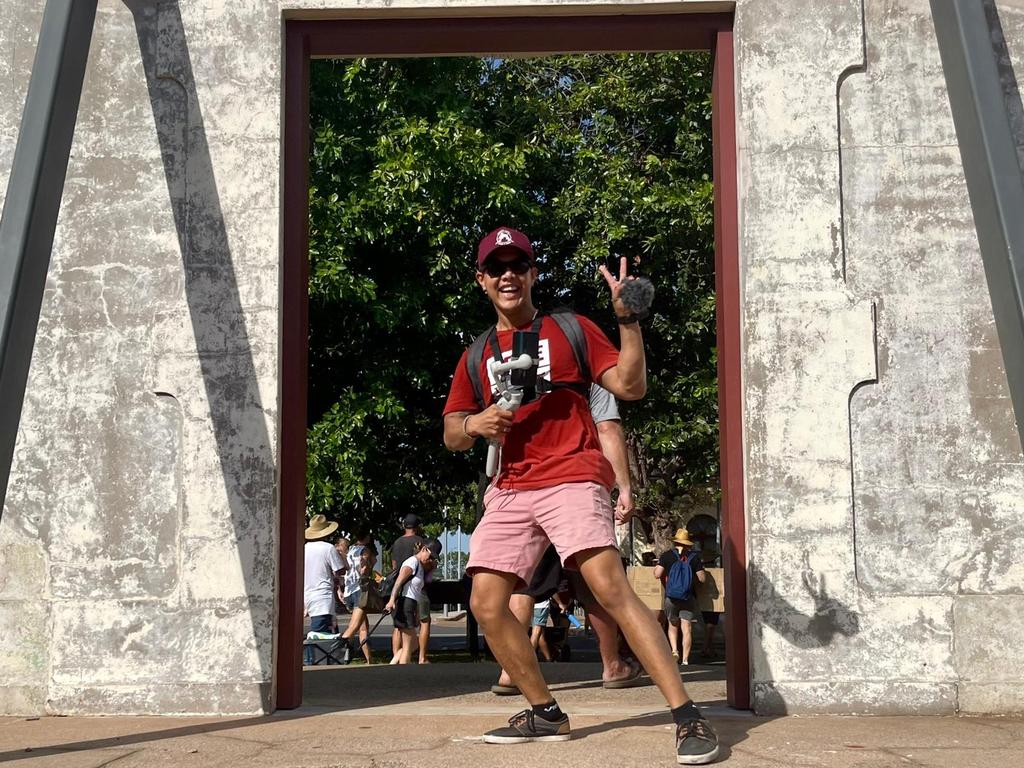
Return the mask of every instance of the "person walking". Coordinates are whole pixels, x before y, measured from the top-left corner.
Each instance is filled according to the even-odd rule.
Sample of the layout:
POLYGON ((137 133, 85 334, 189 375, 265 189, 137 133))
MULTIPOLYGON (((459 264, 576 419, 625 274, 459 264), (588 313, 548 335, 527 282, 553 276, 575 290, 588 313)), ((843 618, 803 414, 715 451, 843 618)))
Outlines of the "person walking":
MULTIPOLYGON (((403 535, 394 541, 391 547, 391 567, 392 571, 398 568, 424 544, 425 540, 422 534, 420 517, 412 512, 403 517, 403 535)), ((425 628, 422 621, 418 627, 420 648, 423 648, 423 643, 429 643, 430 623, 429 597, 425 613, 420 605, 420 615, 425 614, 426 619, 425 628)), ((396 625, 392 633, 392 647, 393 657, 398 655, 402 642, 402 635, 396 625)), ((426 653, 424 648, 421 653, 426 653)))
POLYGON ((399 652, 392 657, 391 664, 409 664, 418 643, 417 637, 419 601, 442 549, 440 542, 433 538, 419 547, 416 552, 403 562, 385 610, 392 613, 394 625, 400 634, 401 642, 399 652))
POLYGON ((354 535, 355 543, 349 546, 347 556, 347 571, 345 575, 343 594, 343 603, 355 621, 351 620, 342 637, 345 647, 344 657, 350 660, 351 652, 348 647, 348 639, 358 634, 362 652, 367 664, 372 663, 371 650, 367 642, 369 627, 369 623, 364 611, 359 610, 361 594, 361 582, 372 574, 372 568, 376 558, 372 536, 368 531, 357 530, 354 535))
POLYGON ((685 528, 678 528, 672 540, 676 547, 660 554, 653 575, 662 581, 665 590, 664 611, 669 624, 668 637, 673 657, 683 665, 688 665, 692 642, 692 624, 696 619, 698 610, 694 589, 696 583, 705 581, 706 576, 700 555, 692 550, 693 542, 685 528), (680 648, 680 632, 682 636, 682 643, 680 648))
MULTIPOLYGON (((621 258, 617 277, 601 266, 620 331, 620 349, 616 349, 593 322, 577 314, 568 319, 585 339, 586 377, 560 320, 539 313, 531 297, 537 274, 532 245, 524 233, 504 226, 484 236, 477 250, 476 286, 489 298, 498 320, 487 339, 498 357, 510 353, 515 330, 534 330, 539 334, 538 397, 514 412, 498 408, 490 386, 482 410, 474 394, 465 351, 456 369, 443 414, 445 445, 452 450, 469 450, 480 437, 503 445, 498 475, 484 497, 485 514, 473 534, 467 570, 475 582, 470 603, 495 656, 531 706, 511 718, 507 727, 486 732, 483 741, 497 744, 570 739, 570 725, 543 678, 528 637, 509 608, 509 598, 516 587, 527 582, 548 541, 554 545, 565 567, 580 570, 592 593, 624 632, 628 643, 669 704, 676 727, 676 760, 682 764, 707 764, 718 756, 718 737, 685 690, 665 639, 652 615, 628 585, 614 537, 614 516, 608 492, 614 481, 613 469, 603 455, 585 392, 594 381, 622 400, 637 400, 646 393, 646 369, 639 317, 623 302, 622 291, 628 280, 626 258, 621 258)), ((485 364, 471 376, 489 380, 485 364)))

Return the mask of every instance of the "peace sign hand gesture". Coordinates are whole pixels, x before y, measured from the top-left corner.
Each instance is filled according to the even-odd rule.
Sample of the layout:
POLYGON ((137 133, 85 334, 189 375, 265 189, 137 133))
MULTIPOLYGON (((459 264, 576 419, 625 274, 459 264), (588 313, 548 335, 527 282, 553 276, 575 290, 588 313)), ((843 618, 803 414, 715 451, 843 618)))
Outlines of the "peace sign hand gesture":
POLYGON ((633 314, 631 310, 624 303, 621 296, 623 287, 629 282, 637 279, 632 276, 627 276, 627 258, 623 256, 620 260, 619 277, 617 278, 611 273, 605 265, 600 265, 599 270, 605 279, 610 289, 613 309, 618 317, 627 317, 633 314))

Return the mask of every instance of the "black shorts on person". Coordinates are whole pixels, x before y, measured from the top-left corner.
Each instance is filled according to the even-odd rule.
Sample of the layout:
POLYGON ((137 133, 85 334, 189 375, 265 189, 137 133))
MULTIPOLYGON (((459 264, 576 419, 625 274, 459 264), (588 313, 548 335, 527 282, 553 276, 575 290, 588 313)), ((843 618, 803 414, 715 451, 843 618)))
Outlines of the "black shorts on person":
POLYGON ((399 629, 414 629, 418 628, 418 624, 417 601, 407 597, 400 597, 397 602, 393 620, 394 626, 399 629))
POLYGON ((526 588, 514 591, 514 594, 529 595, 536 603, 548 599, 557 592, 564 591, 565 587, 565 578, 559 555, 553 546, 549 545, 536 567, 530 583, 526 588))

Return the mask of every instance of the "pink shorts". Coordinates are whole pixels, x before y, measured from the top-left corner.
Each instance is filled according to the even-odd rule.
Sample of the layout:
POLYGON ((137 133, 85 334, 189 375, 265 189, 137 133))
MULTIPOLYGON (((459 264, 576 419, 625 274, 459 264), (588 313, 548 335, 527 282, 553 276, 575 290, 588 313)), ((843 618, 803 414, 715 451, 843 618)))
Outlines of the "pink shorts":
POLYGON ((479 569, 515 574, 523 584, 528 584, 535 569, 549 543, 553 544, 565 567, 575 568, 574 555, 582 550, 616 546, 613 512, 608 491, 596 482, 577 482, 530 490, 505 490, 492 487, 484 497, 485 514, 472 535, 467 572, 471 575, 479 569))

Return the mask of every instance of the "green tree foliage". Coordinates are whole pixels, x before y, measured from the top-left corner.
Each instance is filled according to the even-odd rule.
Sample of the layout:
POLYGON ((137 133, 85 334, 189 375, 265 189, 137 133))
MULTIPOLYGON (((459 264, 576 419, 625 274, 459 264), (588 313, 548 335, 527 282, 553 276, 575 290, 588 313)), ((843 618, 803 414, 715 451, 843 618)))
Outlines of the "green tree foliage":
POLYGON ((309 509, 356 523, 389 524, 411 509, 428 519, 470 522, 482 453, 451 454, 442 447, 440 417, 455 362, 472 337, 493 322, 493 311, 472 280, 475 246, 482 234, 503 223, 527 231, 537 246, 541 276, 534 296, 539 307, 570 304, 602 325, 614 342, 618 337, 597 265, 623 254, 658 285, 655 311, 645 325, 649 373, 648 398, 623 410, 647 510, 667 510, 682 491, 717 484, 717 393, 715 361, 709 58, 703 54, 636 54, 501 60, 455 59, 317 61, 313 63, 310 216, 310 381, 308 459, 309 509))

